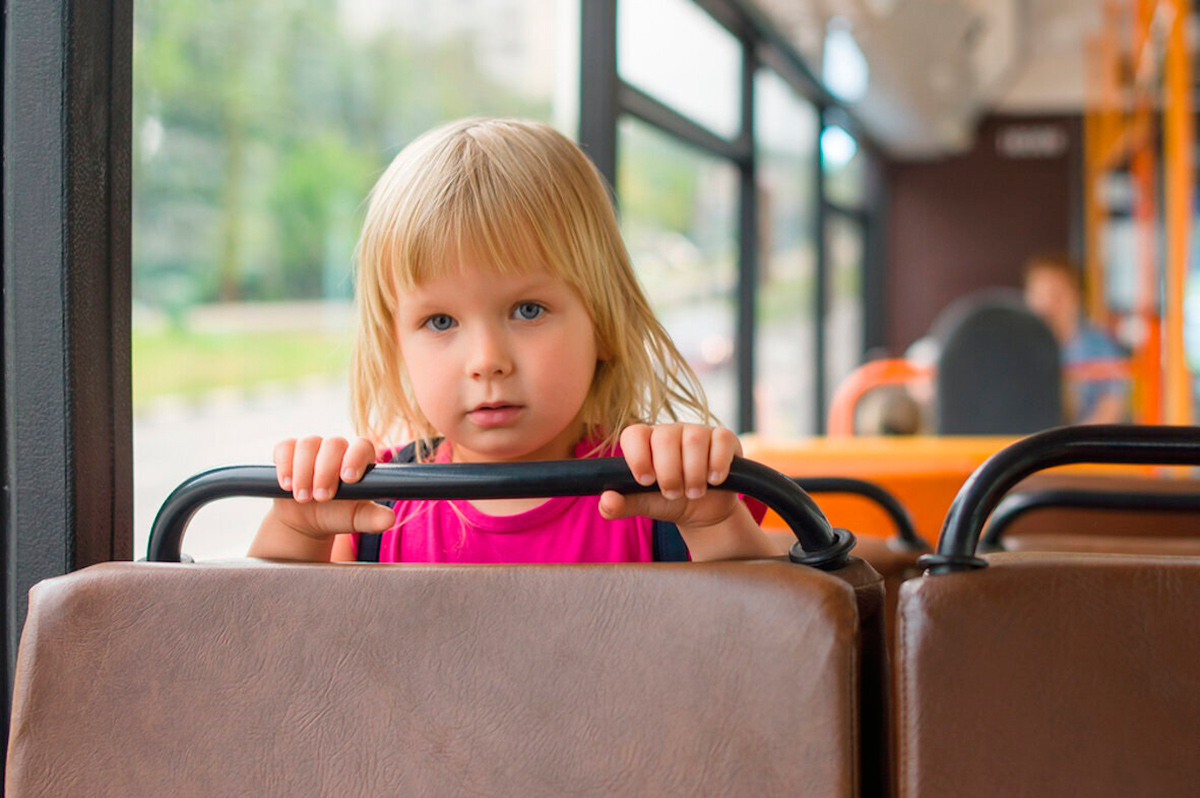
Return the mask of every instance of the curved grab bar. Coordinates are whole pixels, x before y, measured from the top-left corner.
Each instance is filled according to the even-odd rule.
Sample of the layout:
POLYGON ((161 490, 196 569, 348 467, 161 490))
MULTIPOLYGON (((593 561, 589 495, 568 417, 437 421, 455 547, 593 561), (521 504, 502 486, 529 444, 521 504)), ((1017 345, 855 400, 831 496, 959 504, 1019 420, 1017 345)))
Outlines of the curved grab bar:
POLYGON ((896 527, 897 537, 905 550, 917 552, 930 551, 928 543, 916 533, 914 522, 906 509, 893 494, 875 483, 856 478, 846 477, 794 477, 792 478, 806 493, 841 493, 859 496, 874 502, 881 507, 896 527))
POLYGON ((986 520, 1005 494, 1021 480, 1034 472, 1057 466, 1078 463, 1200 465, 1200 428, 1188 426, 1082 425, 1056 428, 1029 436, 1006 447, 990 457, 971 474, 954 499, 943 524, 936 553, 921 557, 917 564, 935 574, 986 567, 987 562, 975 555, 976 546, 986 520))
MULTIPOLYGON (((343 499, 485 499, 591 495, 612 489, 626 494, 652 492, 658 487, 638 485, 622 458, 587 459, 493 464, 413 464, 379 465, 370 468, 359 482, 339 485, 337 496, 343 499)), ((763 465, 738 456, 720 489, 737 491, 760 500, 781 516, 798 538, 788 557, 794 562, 829 570, 843 566, 856 540, 847 530, 834 529, 814 501, 789 478, 763 465)), ((180 562, 182 536, 190 519, 199 508, 215 499, 236 496, 288 498, 291 494, 279 487, 274 465, 225 466, 195 475, 178 486, 166 499, 152 525, 147 559, 158 562, 180 562)))
POLYGON ((1125 510, 1140 512, 1200 512, 1200 493, 1171 493, 1136 491, 1097 491, 1074 489, 1048 489, 1017 492, 1006 496, 998 505, 988 521, 978 546, 978 551, 987 552, 1003 550, 1001 540, 1006 531, 1015 521, 1029 512, 1050 508, 1076 509, 1125 510))
POLYGON ((901 358, 870 361, 853 370, 838 386, 831 400, 828 417, 828 435, 833 436, 854 436, 854 416, 858 403, 867 392, 875 388, 890 385, 902 385, 920 379, 926 379, 932 376, 934 369, 901 358))

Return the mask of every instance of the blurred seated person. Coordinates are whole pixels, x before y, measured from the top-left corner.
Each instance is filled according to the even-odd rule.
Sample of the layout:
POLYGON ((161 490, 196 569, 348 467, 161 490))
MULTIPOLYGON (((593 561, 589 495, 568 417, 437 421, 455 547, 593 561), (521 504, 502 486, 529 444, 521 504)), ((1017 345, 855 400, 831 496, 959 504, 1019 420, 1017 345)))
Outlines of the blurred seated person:
MULTIPOLYGON (((1105 333, 1089 324, 1082 314, 1082 294, 1079 271, 1067 257, 1043 254, 1030 260, 1024 273, 1024 292, 1027 306, 1047 324, 1060 344, 1063 367, 1067 369, 1076 364, 1102 360, 1123 360, 1128 356, 1120 345, 1105 333)), ((1067 419, 1073 424, 1129 422, 1128 381, 1124 379, 1098 378, 1073 378, 1069 376, 1064 392, 1067 403, 1067 419)))
POLYGON ((906 387, 899 385, 883 385, 869 391, 861 397, 856 408, 854 424, 855 433, 861 435, 914 435, 919 433, 923 426, 921 407, 906 387))

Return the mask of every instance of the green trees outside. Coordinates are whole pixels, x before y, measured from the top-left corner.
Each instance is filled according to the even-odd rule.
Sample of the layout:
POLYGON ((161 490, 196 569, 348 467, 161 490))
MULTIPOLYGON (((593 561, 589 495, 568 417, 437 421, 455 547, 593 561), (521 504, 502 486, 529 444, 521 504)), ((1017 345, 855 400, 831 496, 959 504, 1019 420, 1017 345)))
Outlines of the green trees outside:
POLYGON ((464 27, 438 38, 402 26, 402 15, 356 26, 340 0, 139 0, 134 24, 134 296, 139 302, 179 315, 191 303, 220 301, 261 301, 349 296, 352 249, 366 192, 391 157, 417 134, 441 122, 470 114, 504 114, 549 119, 550 97, 537 98, 500 81, 481 65, 473 32, 464 27))

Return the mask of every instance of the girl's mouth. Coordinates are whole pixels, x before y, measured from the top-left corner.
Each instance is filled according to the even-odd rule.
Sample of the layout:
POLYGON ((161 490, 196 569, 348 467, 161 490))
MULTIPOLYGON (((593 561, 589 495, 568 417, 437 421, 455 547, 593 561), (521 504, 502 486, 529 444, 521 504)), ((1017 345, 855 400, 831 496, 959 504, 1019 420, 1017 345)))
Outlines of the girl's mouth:
POLYGON ((520 405, 500 404, 487 404, 478 406, 467 413, 471 421, 480 427, 489 427, 502 426, 510 423, 516 419, 523 409, 520 405))

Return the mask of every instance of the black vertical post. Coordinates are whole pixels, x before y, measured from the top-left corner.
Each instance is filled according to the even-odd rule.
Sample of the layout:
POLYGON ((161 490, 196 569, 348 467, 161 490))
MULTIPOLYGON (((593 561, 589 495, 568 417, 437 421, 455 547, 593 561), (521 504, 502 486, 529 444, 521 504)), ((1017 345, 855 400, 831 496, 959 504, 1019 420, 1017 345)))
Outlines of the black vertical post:
POLYGON ((130 383, 130 204, 132 0, 11 0, 5 4, 3 107, 3 343, 4 347, 2 539, 6 718, 28 590, 35 582, 104 560, 132 557, 132 449, 130 383))
POLYGON ((618 97, 619 80, 617 68, 617 0, 587 0, 581 4, 580 83, 579 112, 579 144, 614 190, 616 185, 618 97))
POLYGON ((754 392, 756 347, 755 339, 757 294, 759 276, 759 226, 757 197, 754 110, 755 106, 754 90, 757 61, 752 40, 742 37, 741 44, 743 50, 741 100, 741 144, 746 154, 739 164, 738 296, 736 322, 737 405, 739 433, 754 431, 756 423, 754 392))
POLYGON ((887 273, 886 269, 887 199, 884 181, 884 166, 878 153, 871 151, 868 160, 868 178, 866 188, 866 203, 863 228, 864 244, 863 275, 863 356, 874 349, 880 349, 886 346, 886 324, 887 320, 886 285, 887 273))
POLYGON ((827 123, 825 106, 818 108, 818 135, 815 156, 814 238, 815 246, 815 273, 813 302, 814 346, 813 361, 814 377, 813 382, 814 432, 819 435, 826 431, 826 301, 828 278, 828 252, 826 226, 826 194, 824 161, 821 142, 827 123))

